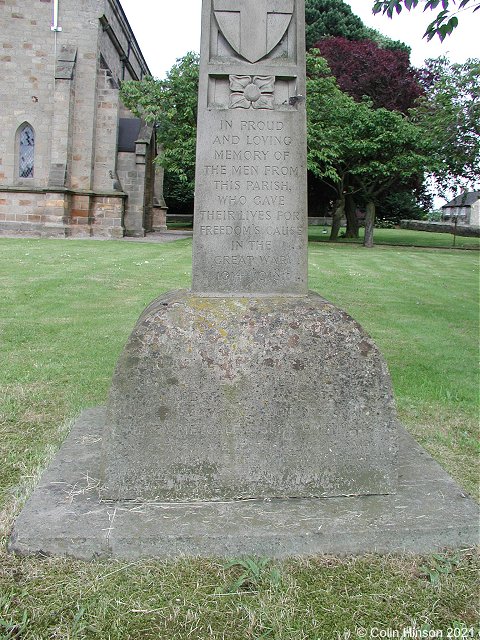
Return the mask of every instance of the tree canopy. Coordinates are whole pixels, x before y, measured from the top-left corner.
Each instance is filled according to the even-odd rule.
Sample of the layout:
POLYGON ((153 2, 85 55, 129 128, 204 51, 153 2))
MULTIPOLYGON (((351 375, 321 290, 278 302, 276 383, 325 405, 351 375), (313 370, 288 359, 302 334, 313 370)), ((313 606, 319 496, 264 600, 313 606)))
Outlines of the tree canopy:
POLYGON ((422 130, 399 113, 382 108, 375 109, 371 103, 366 101, 358 103, 340 89, 332 76, 326 62, 314 49, 307 58, 308 167, 317 177, 329 181, 336 190, 338 200, 342 200, 346 192, 357 193, 367 205, 367 223, 365 245, 371 246, 373 239, 373 225, 375 214, 375 205, 380 195, 395 186, 404 186, 421 173, 429 168, 428 149, 425 144, 422 130))
POLYGON ((411 111, 411 118, 422 129, 431 149, 431 156, 434 164, 433 173, 436 183, 443 191, 450 190, 457 191, 478 186, 480 177, 480 59, 471 59, 464 63, 451 63, 443 56, 442 58, 428 60, 422 74, 422 81, 425 90, 416 108, 411 111))
POLYGON ((342 37, 333 37, 320 40, 314 46, 327 61, 331 71, 336 79, 341 90, 347 93, 357 101, 362 101, 366 95, 372 101, 374 108, 383 108, 399 111, 405 114, 414 105, 415 101, 423 92, 418 72, 410 66, 408 53, 402 51, 385 49, 370 40, 362 40, 352 41, 342 37))
POLYGON ((305 7, 306 33, 306 43, 307 49, 311 47, 319 40, 328 36, 336 36, 358 40, 368 37, 367 29, 360 18, 353 13, 349 5, 342 1, 336 0, 306 0, 305 7))
POLYGON ((142 82, 128 81, 121 84, 121 98, 127 108, 147 121, 156 123, 159 140, 162 146, 159 161, 165 169, 165 192, 168 198, 169 205, 176 204, 191 207, 194 192, 198 81, 199 71, 199 58, 197 54, 190 52, 176 62, 168 73, 165 80, 156 80, 148 76, 142 82))
POLYGON ((363 24, 362 20, 353 13, 350 6, 342 0, 306 0, 305 5, 306 35, 306 44, 307 50, 320 40, 326 37, 341 37, 351 40, 369 39, 377 43, 384 48, 399 49, 409 53, 409 47, 403 43, 392 40, 375 30, 363 24))

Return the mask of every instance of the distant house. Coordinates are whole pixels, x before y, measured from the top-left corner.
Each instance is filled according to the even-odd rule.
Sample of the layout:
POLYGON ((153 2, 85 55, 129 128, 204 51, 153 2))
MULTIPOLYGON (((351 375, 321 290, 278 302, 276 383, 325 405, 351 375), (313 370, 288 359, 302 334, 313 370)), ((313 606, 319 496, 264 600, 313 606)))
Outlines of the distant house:
POLYGON ((462 224, 474 226, 480 226, 480 191, 475 191, 462 194, 453 199, 442 207, 442 218, 445 220, 452 220, 457 217, 458 224, 462 224))

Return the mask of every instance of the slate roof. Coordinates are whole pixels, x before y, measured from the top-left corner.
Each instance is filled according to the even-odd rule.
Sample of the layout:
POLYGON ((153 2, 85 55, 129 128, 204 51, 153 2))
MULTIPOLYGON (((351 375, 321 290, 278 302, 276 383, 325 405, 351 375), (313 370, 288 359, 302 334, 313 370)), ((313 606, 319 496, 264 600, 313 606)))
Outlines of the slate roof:
POLYGON ((446 204, 442 206, 442 208, 457 207, 461 207, 472 206, 480 197, 480 191, 476 191, 472 192, 468 192, 467 194, 463 194, 456 197, 452 200, 446 204))

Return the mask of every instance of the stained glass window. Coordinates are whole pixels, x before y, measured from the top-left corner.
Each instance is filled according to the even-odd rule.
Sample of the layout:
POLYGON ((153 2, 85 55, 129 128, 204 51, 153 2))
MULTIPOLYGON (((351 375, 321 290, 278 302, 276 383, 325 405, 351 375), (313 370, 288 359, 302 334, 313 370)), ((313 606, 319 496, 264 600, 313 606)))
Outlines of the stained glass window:
POLYGON ((35 142, 33 129, 29 124, 25 124, 20 131, 19 142, 19 176, 23 178, 33 178, 34 174, 34 146, 35 142))

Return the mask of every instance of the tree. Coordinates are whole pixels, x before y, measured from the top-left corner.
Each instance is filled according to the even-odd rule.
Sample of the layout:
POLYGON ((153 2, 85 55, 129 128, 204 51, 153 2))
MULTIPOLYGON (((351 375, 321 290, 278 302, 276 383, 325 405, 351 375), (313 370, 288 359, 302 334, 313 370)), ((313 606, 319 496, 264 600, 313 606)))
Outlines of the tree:
POLYGON ((380 109, 370 109, 364 104, 358 118, 352 123, 353 133, 358 142, 355 150, 356 162, 351 172, 353 182, 366 202, 365 234, 364 244, 367 248, 373 246, 373 234, 378 198, 385 193, 409 185, 410 181, 430 168, 429 148, 425 141, 422 130, 397 112, 380 109))
POLYGON ((149 122, 156 122, 158 138, 163 148, 158 160, 165 169, 165 192, 175 199, 179 204, 187 204, 193 201, 195 169, 195 157, 199 60, 198 55, 190 52, 178 60, 168 73, 165 81, 146 77, 142 82, 128 81, 121 84, 121 100, 133 113, 149 122))
MULTIPOLYGON (((359 102, 364 101, 366 97, 371 101, 374 108, 384 108, 401 112, 406 115, 423 91, 419 73, 411 67, 408 53, 404 51, 385 49, 370 40, 349 41, 344 38, 327 38, 317 43, 318 50, 327 61, 341 89, 359 102)), ((347 220, 347 237, 358 237, 358 223, 355 213, 356 208, 347 190, 345 213, 347 220)), ((411 180, 410 197, 403 196, 407 188, 404 184, 392 185, 388 196, 391 201, 395 189, 400 189, 400 197, 405 204, 408 200, 415 203, 415 196, 413 192, 423 180, 423 173, 411 180)), ((390 202, 383 202, 387 194, 378 194, 377 203, 383 206, 383 211, 390 209, 390 202)), ((418 207, 412 207, 412 211, 418 211, 418 207)))
MULTIPOLYGON (((383 51, 393 51, 401 53, 407 61, 410 54, 410 48, 403 43, 392 40, 375 30, 364 25, 360 18, 353 13, 349 5, 341 0, 306 0, 306 38, 307 50, 316 42, 321 42, 332 37, 344 38, 346 40, 354 42, 367 39, 383 51)), ((319 202, 325 203, 335 197, 336 187, 326 179, 319 181, 310 170, 308 175, 309 193, 309 211, 317 211, 319 202)), ((352 237, 358 237, 358 223, 352 198, 347 193, 345 212, 347 219, 347 236, 352 237)), ((336 235, 340 220, 335 217, 332 229, 332 238, 336 235)), ((337 216, 342 216, 342 207, 337 209, 337 216)), ((404 93, 398 92, 396 100, 400 96, 404 93)))
POLYGON ((354 144, 351 134, 350 123, 358 106, 352 98, 340 90, 324 58, 320 57, 318 51, 314 50, 307 54, 307 168, 324 186, 324 191, 330 192, 330 198, 335 201, 330 240, 335 241, 338 235, 340 220, 343 215, 350 168, 348 151, 354 144))
POLYGON ((474 188, 479 182, 480 152, 480 59, 473 59, 461 64, 453 64, 443 57, 427 61, 422 80, 425 91, 416 108, 411 111, 412 120, 422 129, 426 140, 430 146, 433 163, 432 171, 437 185, 443 192, 452 190, 456 192, 465 189, 474 188))
POLYGON ((334 184, 336 195, 336 204, 332 229, 332 240, 347 195, 356 194, 365 201, 367 213, 365 235, 365 246, 372 247, 376 202, 381 194, 399 185, 407 185, 410 180, 429 167, 427 149, 423 143, 423 131, 399 113, 382 108, 374 109, 372 104, 365 101, 358 103, 340 90, 334 78, 330 75, 327 63, 315 50, 307 56, 307 72, 308 156, 307 161, 308 167, 317 177, 334 184))
POLYGON ((403 50, 409 53, 410 49, 403 43, 395 41, 364 25, 361 19, 353 13, 349 5, 342 0, 306 0, 305 7, 306 31, 306 46, 308 51, 315 43, 326 37, 343 37, 349 40, 356 40, 369 39, 375 41, 382 47, 403 50))
POLYGON ((392 19, 395 11, 398 15, 404 7, 409 11, 420 4, 424 5, 424 11, 429 10, 436 10, 441 3, 441 9, 433 20, 428 26, 424 36, 429 42, 436 34, 442 42, 446 36, 450 35, 457 26, 459 21, 456 14, 465 9, 470 9, 474 12, 480 9, 480 4, 479 0, 458 0, 440 0, 424 0, 420 3, 420 0, 375 0, 373 7, 373 14, 381 13, 386 14, 392 19), (452 14, 452 6, 458 9, 452 14))
POLYGON ((342 1, 336 0, 306 0, 305 7, 306 33, 306 43, 307 49, 311 48, 317 41, 325 37, 336 36, 357 40, 362 39, 367 37, 367 29, 360 18, 353 13, 349 5, 342 1))
POLYGON ((374 108, 383 108, 399 111, 406 114, 423 92, 419 80, 418 72, 410 66, 408 52, 384 49, 370 40, 351 41, 341 37, 330 37, 316 43, 315 47, 327 61, 333 75, 336 79, 341 90, 347 93, 357 101, 362 101, 366 95, 372 102, 374 108))
POLYGON ((383 197, 378 201, 376 209, 377 217, 389 221, 393 224, 397 224, 404 219, 423 219, 433 207, 433 202, 431 196, 423 189, 423 185, 418 185, 417 189, 406 188, 405 190, 399 190, 385 193, 383 197))

